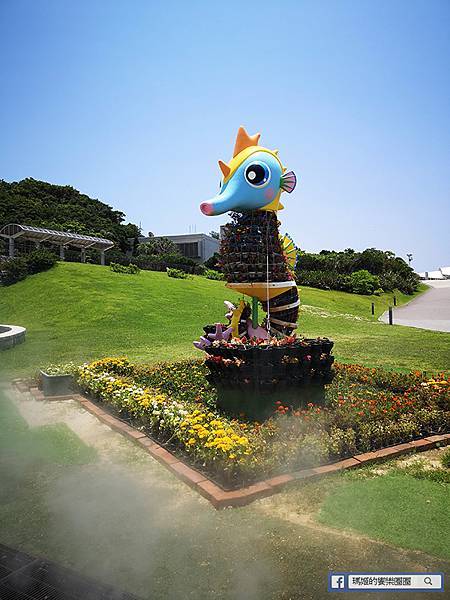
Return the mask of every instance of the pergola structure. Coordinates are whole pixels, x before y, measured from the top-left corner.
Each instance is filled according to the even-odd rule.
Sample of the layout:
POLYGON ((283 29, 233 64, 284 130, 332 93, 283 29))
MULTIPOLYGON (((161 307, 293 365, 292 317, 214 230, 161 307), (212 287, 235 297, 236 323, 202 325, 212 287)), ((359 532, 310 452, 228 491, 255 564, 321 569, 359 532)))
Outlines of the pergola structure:
POLYGON ((114 246, 114 242, 108 239, 85 235, 25 225, 15 224, 9 224, 0 229, 0 236, 9 240, 9 256, 12 258, 15 254, 15 240, 35 242, 38 246, 41 242, 48 242, 59 246, 60 252, 60 259, 64 261, 64 251, 67 246, 78 247, 81 251, 81 262, 85 262, 87 248, 95 249, 100 251, 101 265, 105 265, 105 252, 114 246))

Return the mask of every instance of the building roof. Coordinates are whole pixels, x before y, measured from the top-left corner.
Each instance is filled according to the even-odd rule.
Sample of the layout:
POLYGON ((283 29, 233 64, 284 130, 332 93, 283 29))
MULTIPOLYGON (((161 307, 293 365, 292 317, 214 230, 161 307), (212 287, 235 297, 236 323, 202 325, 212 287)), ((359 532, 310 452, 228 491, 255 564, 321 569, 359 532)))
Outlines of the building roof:
MULTIPOLYGON (((218 239, 213 237, 208 234, 203 233, 198 233, 175 234, 163 235, 154 235, 153 238, 158 239, 165 238, 173 240, 181 238, 187 238, 193 240, 207 239, 219 241, 218 239)), ((146 236, 140 236, 146 239, 153 239, 146 236)))
POLYGON ((63 245, 69 245, 81 248, 92 248, 100 250, 106 250, 114 246, 114 242, 109 239, 86 235, 31 226, 18 224, 9 224, 0 229, 0 237, 9 238, 40 242, 46 241, 63 245))
POLYGON ((428 272, 427 271, 428 279, 443 279, 444 277, 444 276, 440 270, 436 271, 432 271, 428 272))

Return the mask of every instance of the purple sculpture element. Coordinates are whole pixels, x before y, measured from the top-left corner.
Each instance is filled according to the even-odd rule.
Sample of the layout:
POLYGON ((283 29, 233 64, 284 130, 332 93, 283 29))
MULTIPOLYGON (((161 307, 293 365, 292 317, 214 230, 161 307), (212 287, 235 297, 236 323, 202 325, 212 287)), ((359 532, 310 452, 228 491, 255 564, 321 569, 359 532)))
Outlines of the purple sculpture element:
POLYGON ((199 341, 194 341, 193 343, 196 348, 203 351, 206 347, 211 346, 213 341, 228 341, 232 334, 232 327, 229 327, 223 331, 223 325, 220 323, 216 323, 216 328, 215 333, 211 333, 206 336, 208 337, 201 336, 199 341))
POLYGON ((199 341, 194 341, 193 344, 196 348, 200 350, 204 350, 206 347, 211 346, 212 343, 205 337, 203 336, 201 336, 199 341))
POLYGON ((259 339, 265 339, 265 340, 269 338, 269 335, 266 329, 260 326, 253 328, 251 319, 247 319, 247 332, 250 339, 254 338, 259 339))
POLYGON ((227 328, 224 332, 221 327, 223 327, 221 323, 216 323, 216 329, 215 333, 208 334, 208 339, 214 341, 228 340, 230 337, 232 333, 232 327, 227 328))

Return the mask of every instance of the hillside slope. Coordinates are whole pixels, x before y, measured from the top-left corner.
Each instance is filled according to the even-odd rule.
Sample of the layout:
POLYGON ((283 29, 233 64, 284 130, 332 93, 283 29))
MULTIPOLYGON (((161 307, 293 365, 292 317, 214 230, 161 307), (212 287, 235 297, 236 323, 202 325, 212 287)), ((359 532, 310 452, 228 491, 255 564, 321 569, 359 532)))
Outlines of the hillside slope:
MULTIPOLYGON (((202 332, 202 325, 223 319, 224 312, 223 299, 235 300, 238 296, 219 282, 197 277, 187 280, 170 279, 165 273, 143 271, 137 276, 117 274, 104 267, 60 262, 53 270, 33 276, 8 288, 0 288, 0 322, 22 325, 29 329, 26 343, 0 354, 0 368, 9 373, 27 373, 49 362, 80 361, 112 354, 125 354, 139 361, 171 360, 189 356, 202 356, 191 344, 202 332)), ((386 309, 387 297, 373 298, 338 292, 301 288, 302 304, 299 321, 299 332, 307 336, 328 336, 335 340, 335 355, 338 360, 388 368, 439 370, 448 368, 450 361, 450 334, 384 325, 376 319, 386 309), (370 315, 370 303, 374 299, 376 303, 376 317, 370 315)), ((406 298, 399 295, 400 302, 406 298)))

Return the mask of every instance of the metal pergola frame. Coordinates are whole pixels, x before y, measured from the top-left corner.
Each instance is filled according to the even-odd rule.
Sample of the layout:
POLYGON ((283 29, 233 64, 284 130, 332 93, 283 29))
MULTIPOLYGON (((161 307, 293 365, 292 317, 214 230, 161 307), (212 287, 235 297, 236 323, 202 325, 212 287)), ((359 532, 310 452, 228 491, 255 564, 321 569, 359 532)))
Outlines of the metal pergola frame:
POLYGON ((60 249, 60 258, 64 261, 64 250, 66 246, 72 246, 81 249, 81 261, 85 263, 85 252, 87 248, 92 248, 100 251, 101 265, 105 265, 105 252, 114 246, 114 242, 108 239, 92 236, 25 225, 17 224, 9 224, 0 229, 0 236, 9 240, 9 256, 14 258, 15 250, 15 240, 31 241, 36 243, 47 242, 58 245, 60 249))

